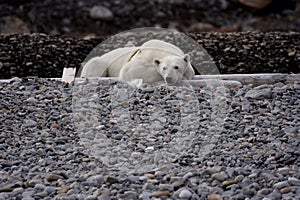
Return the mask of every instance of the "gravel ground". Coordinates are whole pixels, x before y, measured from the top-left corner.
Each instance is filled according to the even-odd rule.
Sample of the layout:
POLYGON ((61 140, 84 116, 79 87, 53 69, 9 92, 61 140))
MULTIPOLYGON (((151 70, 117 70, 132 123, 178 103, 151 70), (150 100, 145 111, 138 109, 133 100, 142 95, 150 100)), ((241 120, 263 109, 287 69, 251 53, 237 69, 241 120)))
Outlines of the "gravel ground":
POLYGON ((83 1, 81 0, 50 0, 46 1, 32 0, 13 0, 9 1, 0 1, 0 33, 22 33, 27 32, 32 33, 36 32, 50 34, 65 34, 75 36, 95 35, 99 36, 115 34, 121 31, 139 27, 159 26, 160 27, 176 29, 180 31, 189 32, 217 31, 222 32, 248 31, 259 30, 264 32, 271 31, 299 31, 299 25, 300 7, 299 0, 273 0, 271 4, 265 8, 260 10, 250 9, 234 0, 191 0, 187 1, 177 0, 115 0, 117 1, 105 0, 100 1, 96 0, 83 1))
POLYGON ((262 199, 300 199, 299 151, 300 97, 300 82, 289 84, 278 83, 271 85, 233 87, 225 88, 220 80, 215 85, 208 83, 206 87, 192 89, 188 87, 145 86, 139 89, 130 89, 114 81, 77 81, 73 87, 58 81, 42 79, 20 79, 16 78, 9 82, 0 82, 0 135, 0 199, 97 199, 101 200, 116 199, 262 199), (123 116, 125 107, 129 114, 123 116))
MULTIPOLYGON (((243 73, 300 73, 300 34, 295 32, 282 33, 278 32, 263 33, 261 32, 247 32, 245 33, 212 33, 186 34, 196 41, 186 43, 186 39, 179 39, 171 34, 146 35, 141 34, 125 35, 119 35, 115 38, 107 38, 116 42, 107 42, 98 48, 103 52, 120 47, 128 42, 136 45, 150 38, 154 38, 163 39, 179 46, 186 52, 191 52, 192 65, 200 67, 201 74, 206 74, 205 70, 206 66, 201 64, 208 59, 202 56, 201 51, 207 52, 210 60, 215 62, 218 73, 222 74, 243 73)), ((37 76, 41 78, 56 78, 62 76, 63 67, 76 67, 78 71, 82 63, 92 50, 106 38, 82 39, 65 36, 53 36, 41 34, 10 34, 8 35, 0 35, 0 79, 10 78, 15 76, 20 77, 37 76)))

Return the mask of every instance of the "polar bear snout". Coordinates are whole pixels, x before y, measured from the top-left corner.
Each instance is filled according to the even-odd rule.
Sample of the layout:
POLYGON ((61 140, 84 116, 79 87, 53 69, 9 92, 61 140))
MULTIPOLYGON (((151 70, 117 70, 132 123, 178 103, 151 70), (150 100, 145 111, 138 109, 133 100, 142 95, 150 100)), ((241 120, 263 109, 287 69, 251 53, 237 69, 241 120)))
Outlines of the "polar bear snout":
POLYGON ((168 77, 165 78, 165 82, 169 84, 172 84, 177 81, 173 81, 173 77, 168 76, 168 77))
POLYGON ((161 59, 154 59, 153 62, 154 66, 155 66, 157 71, 162 77, 166 84, 172 85, 176 84, 180 82, 184 79, 184 74, 188 66, 187 60, 186 62, 183 57, 175 56, 171 55, 173 56, 168 56, 161 59))

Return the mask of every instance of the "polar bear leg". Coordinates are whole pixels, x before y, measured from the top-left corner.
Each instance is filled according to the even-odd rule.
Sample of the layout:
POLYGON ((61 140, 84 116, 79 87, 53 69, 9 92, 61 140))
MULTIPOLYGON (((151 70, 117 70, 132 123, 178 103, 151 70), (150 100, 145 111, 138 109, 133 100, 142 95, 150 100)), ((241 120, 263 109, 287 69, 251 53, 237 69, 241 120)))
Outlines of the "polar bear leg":
POLYGON ((155 68, 152 63, 144 63, 133 61, 132 61, 125 64, 120 71, 119 78, 120 81, 124 82, 128 82, 132 81, 136 79, 141 79, 146 83, 151 83, 159 81, 163 81, 163 79, 162 77, 155 68))

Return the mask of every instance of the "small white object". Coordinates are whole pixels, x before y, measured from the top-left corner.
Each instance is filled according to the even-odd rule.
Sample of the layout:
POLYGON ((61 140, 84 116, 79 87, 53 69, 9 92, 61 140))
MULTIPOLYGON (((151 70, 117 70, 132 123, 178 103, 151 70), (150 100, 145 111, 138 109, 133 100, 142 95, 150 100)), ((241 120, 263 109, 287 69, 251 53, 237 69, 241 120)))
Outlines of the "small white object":
POLYGON ((76 72, 76 68, 64 68, 62 77, 61 81, 65 82, 70 83, 74 80, 76 72))

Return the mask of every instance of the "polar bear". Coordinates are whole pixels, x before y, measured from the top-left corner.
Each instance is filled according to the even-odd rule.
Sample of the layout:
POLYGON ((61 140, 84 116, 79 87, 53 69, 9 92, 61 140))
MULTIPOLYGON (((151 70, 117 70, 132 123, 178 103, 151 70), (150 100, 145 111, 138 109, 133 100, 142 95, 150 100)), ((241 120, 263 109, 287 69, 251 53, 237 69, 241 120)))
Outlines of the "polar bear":
POLYGON ((111 77, 119 77, 119 80, 123 82, 129 82, 136 79, 142 79, 143 82, 150 83, 160 81, 164 81, 168 84, 175 84, 179 83, 184 79, 188 80, 192 79, 195 73, 191 65, 189 54, 184 54, 183 51, 174 45, 160 40, 151 40, 138 47, 129 47, 119 48, 105 54, 100 57, 95 57, 89 60, 84 66, 80 75, 80 77, 98 77, 102 76, 111 77))

